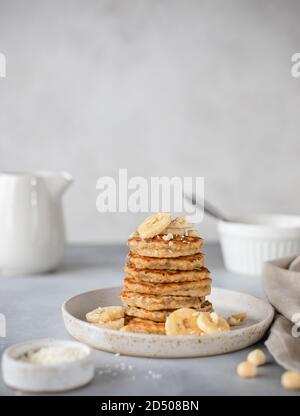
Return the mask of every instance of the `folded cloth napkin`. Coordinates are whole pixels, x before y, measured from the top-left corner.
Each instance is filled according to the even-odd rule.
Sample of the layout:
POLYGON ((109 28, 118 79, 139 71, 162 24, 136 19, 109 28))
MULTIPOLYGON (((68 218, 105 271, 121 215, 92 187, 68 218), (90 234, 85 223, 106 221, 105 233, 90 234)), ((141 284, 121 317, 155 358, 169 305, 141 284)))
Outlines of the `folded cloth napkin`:
POLYGON ((300 372, 300 256, 275 260, 265 263, 263 270, 263 286, 270 303, 277 309, 277 315, 271 329, 269 337, 265 343, 269 351, 277 362, 285 369, 300 372))

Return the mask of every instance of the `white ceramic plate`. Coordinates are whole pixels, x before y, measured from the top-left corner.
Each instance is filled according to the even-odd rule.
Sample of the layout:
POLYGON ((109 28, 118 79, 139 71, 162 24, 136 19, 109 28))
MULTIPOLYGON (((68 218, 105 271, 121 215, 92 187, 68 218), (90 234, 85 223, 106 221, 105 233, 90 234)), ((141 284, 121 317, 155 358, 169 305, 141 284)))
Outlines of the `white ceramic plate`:
POLYGON ((116 287, 95 290, 74 296, 63 304, 62 310, 64 322, 67 330, 74 338, 94 348, 110 352, 136 356, 170 358, 206 356, 222 354, 240 350, 256 343, 263 337, 273 320, 274 312, 272 306, 262 300, 246 294, 222 289, 214 288, 210 298, 217 313, 225 317, 235 313, 246 312, 248 318, 241 326, 237 327, 226 333, 199 337, 195 336, 170 336, 132 333, 97 327, 85 321, 85 314, 98 306, 121 305, 118 295, 122 288, 116 287))

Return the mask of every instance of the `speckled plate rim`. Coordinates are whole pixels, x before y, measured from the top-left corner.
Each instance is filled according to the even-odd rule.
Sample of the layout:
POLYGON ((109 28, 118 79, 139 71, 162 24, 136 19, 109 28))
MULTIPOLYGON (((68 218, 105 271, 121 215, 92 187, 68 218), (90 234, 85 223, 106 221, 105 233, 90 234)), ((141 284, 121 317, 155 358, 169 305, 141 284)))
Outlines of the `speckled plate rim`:
MULTIPOLYGON (((243 298, 255 304, 257 308, 265 308, 264 316, 259 320, 246 326, 236 327, 230 332, 199 337, 197 336, 169 336, 152 334, 132 333, 105 328, 95 326, 75 316, 68 310, 70 305, 74 300, 91 296, 96 294, 103 295, 108 294, 115 297, 116 301, 109 303, 115 305, 120 304, 117 294, 121 291, 121 287, 111 287, 107 288, 97 289, 78 294, 69 298, 62 306, 62 313, 64 322, 66 329, 71 336, 79 341, 92 347, 107 352, 151 358, 178 358, 207 356, 223 354, 240 350, 256 343, 263 337, 270 326, 274 318, 274 309, 270 304, 263 300, 248 294, 219 288, 213 288, 211 298, 218 297, 226 300, 235 297, 241 299, 243 298)), ((233 304, 232 313, 246 311, 247 308, 237 310, 233 304)), ((92 309, 97 305, 92 305, 87 311, 92 309)), ((102 306, 108 306, 106 301, 102 306)), ((101 306, 100 300, 97 306, 101 306)))

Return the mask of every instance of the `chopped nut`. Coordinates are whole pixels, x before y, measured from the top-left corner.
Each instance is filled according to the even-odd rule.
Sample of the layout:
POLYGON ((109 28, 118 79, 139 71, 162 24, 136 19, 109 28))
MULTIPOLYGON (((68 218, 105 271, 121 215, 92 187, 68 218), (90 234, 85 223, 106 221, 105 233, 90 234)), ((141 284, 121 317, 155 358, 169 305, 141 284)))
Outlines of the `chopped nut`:
POLYGON ((247 319, 247 317, 246 313, 238 313, 240 314, 235 314, 229 317, 227 320, 230 326, 237 326, 241 324, 241 323, 247 319))
POLYGON ((169 233, 168 234, 163 236, 163 238, 162 236, 163 240, 168 241, 172 239, 173 239, 173 234, 169 233))

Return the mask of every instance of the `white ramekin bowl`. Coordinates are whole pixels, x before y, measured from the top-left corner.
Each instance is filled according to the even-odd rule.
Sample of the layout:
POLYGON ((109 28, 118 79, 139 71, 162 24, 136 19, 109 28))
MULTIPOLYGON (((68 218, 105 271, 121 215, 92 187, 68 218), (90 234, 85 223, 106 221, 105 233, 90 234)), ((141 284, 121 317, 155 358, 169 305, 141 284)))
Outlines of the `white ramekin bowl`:
POLYGON ((67 391, 84 386, 92 380, 94 376, 94 360, 92 351, 88 346, 77 342, 52 339, 41 339, 14 345, 6 349, 2 357, 2 374, 5 384, 14 389, 36 393, 56 392, 67 391), (62 346, 77 349, 83 353, 83 356, 74 361, 57 364, 46 365, 36 364, 21 361, 19 357, 25 353, 46 346, 62 346))
POLYGON ((266 261, 278 258, 300 254, 300 216, 284 215, 277 215, 253 215, 241 217, 232 222, 219 221, 218 228, 224 261, 226 268, 231 271, 251 275, 258 275, 261 273, 263 264, 266 261))

